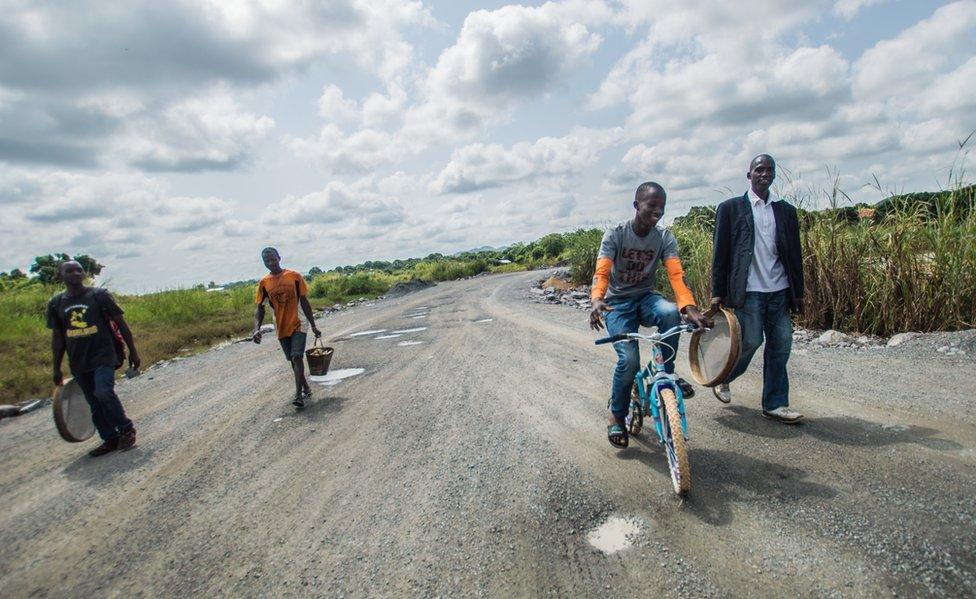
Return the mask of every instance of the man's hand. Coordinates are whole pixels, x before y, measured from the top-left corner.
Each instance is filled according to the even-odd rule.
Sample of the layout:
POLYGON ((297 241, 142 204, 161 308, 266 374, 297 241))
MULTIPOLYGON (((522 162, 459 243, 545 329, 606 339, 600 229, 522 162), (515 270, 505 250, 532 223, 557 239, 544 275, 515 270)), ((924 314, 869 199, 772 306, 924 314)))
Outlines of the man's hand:
POLYGON ((793 300, 792 311, 793 313, 798 314, 803 312, 804 304, 803 298, 797 298, 793 300))
POLYGON ((721 306, 724 302, 725 297, 712 297, 710 301, 710 307, 713 308, 717 308, 721 306))
POLYGON ((599 330, 603 329, 602 313, 612 311, 614 310, 601 299, 597 299, 592 301, 592 308, 589 316, 591 329, 595 330, 599 330))
POLYGON ((320 338, 322 334, 320 330, 314 325, 313 324, 311 328, 313 333, 316 338, 320 338))
POLYGON ((687 305, 684 311, 687 320, 699 328, 711 328, 714 324, 713 320, 704 316, 700 311, 697 306, 692 305, 687 305))
POLYGON ((255 330, 252 334, 252 339, 255 344, 261 344, 262 334, 260 330, 255 330))
POLYGON ((55 386, 63 386, 63 375, 60 369, 58 369, 53 371, 53 376, 52 378, 55 386))
POLYGON ((130 367, 136 370, 140 369, 141 363, 141 359, 137 352, 130 352, 129 361, 130 367))

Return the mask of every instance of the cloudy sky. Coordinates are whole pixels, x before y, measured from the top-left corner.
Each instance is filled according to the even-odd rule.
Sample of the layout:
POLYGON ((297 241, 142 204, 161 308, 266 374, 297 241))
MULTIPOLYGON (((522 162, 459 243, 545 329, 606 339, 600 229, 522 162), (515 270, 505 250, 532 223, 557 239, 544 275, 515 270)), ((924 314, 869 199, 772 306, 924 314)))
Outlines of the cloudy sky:
POLYGON ((501 2, 363 0, 70 1, 0 0, 0 269, 25 268, 34 256, 51 252, 90 253, 107 265, 104 276, 117 290, 138 291, 260 276, 259 248, 271 244, 280 247, 286 266, 301 270, 531 240, 546 233, 626 219, 635 186, 656 179, 669 190, 668 218, 745 190, 744 172, 752 155, 769 151, 792 176, 780 184, 803 190, 827 184, 833 175, 856 200, 877 201, 882 192, 864 186, 875 178, 889 191, 929 190, 946 186, 962 140, 976 128, 976 1, 874 0, 687 0, 589 0, 512 6, 501 2))

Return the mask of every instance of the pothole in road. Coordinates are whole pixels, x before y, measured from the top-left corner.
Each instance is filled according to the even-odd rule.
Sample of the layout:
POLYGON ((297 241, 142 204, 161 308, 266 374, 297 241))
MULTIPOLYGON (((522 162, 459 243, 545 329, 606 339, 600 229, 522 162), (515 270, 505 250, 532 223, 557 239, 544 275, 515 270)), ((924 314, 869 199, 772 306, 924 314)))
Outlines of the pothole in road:
POLYGON ((418 328, 405 329, 392 331, 393 334, 402 334, 418 332, 422 331, 427 330, 427 327, 416 327, 418 328))
POLYGON ((365 372, 365 368, 349 368, 345 369, 340 369, 329 371, 326 375, 320 376, 308 376, 308 379, 312 382, 326 386, 336 385, 344 379, 360 375, 365 372))
POLYGON ((389 334, 385 335, 381 335, 374 338, 377 340, 396 338, 402 336, 402 334, 389 334))
POLYGON ((419 345, 423 343, 422 341, 402 341, 396 344, 401 347, 406 346, 410 346, 419 345))
POLYGON ((642 522, 636 518, 626 518, 618 516, 611 516, 602 524, 588 533, 586 538, 591 545, 606 555, 610 555, 631 547, 642 534, 644 527, 642 522))
POLYGON ((380 329, 376 330, 372 330, 362 331, 355 333, 349 334, 348 337, 356 337, 376 334, 386 332, 388 329, 380 329))

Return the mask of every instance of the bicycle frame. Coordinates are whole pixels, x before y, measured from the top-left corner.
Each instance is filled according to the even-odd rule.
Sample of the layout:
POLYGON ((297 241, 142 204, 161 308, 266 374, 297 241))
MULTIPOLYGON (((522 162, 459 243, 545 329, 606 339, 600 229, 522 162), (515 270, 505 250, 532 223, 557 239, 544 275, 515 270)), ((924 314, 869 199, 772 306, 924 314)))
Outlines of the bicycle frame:
POLYGON ((635 378, 642 409, 645 415, 651 415, 656 433, 663 443, 665 435, 657 401, 651 401, 652 397, 656 400, 662 388, 670 388, 676 396, 683 437, 688 440, 687 425, 683 394, 676 381, 677 375, 669 374, 664 370, 664 358, 663 353, 658 343, 652 343, 652 356, 647 366, 638 371, 635 378), (650 386, 644 383, 650 379, 650 386))

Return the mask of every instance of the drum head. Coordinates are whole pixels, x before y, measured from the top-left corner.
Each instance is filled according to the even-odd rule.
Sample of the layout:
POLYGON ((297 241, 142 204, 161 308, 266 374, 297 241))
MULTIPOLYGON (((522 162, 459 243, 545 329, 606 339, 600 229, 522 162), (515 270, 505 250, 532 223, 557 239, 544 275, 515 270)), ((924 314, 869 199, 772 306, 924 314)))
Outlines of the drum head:
POLYGON ((82 442, 92 437, 95 431, 89 406, 80 387, 74 379, 67 379, 63 385, 55 389, 53 397, 53 410, 54 420, 58 431, 62 438, 69 442, 82 442))
POLYGON ((689 360, 693 376, 698 383, 710 388, 723 382, 733 369, 738 359, 741 342, 739 324, 733 312, 724 308, 716 308, 705 314, 714 320, 714 326, 706 331, 699 331, 692 334, 689 350, 689 360))

